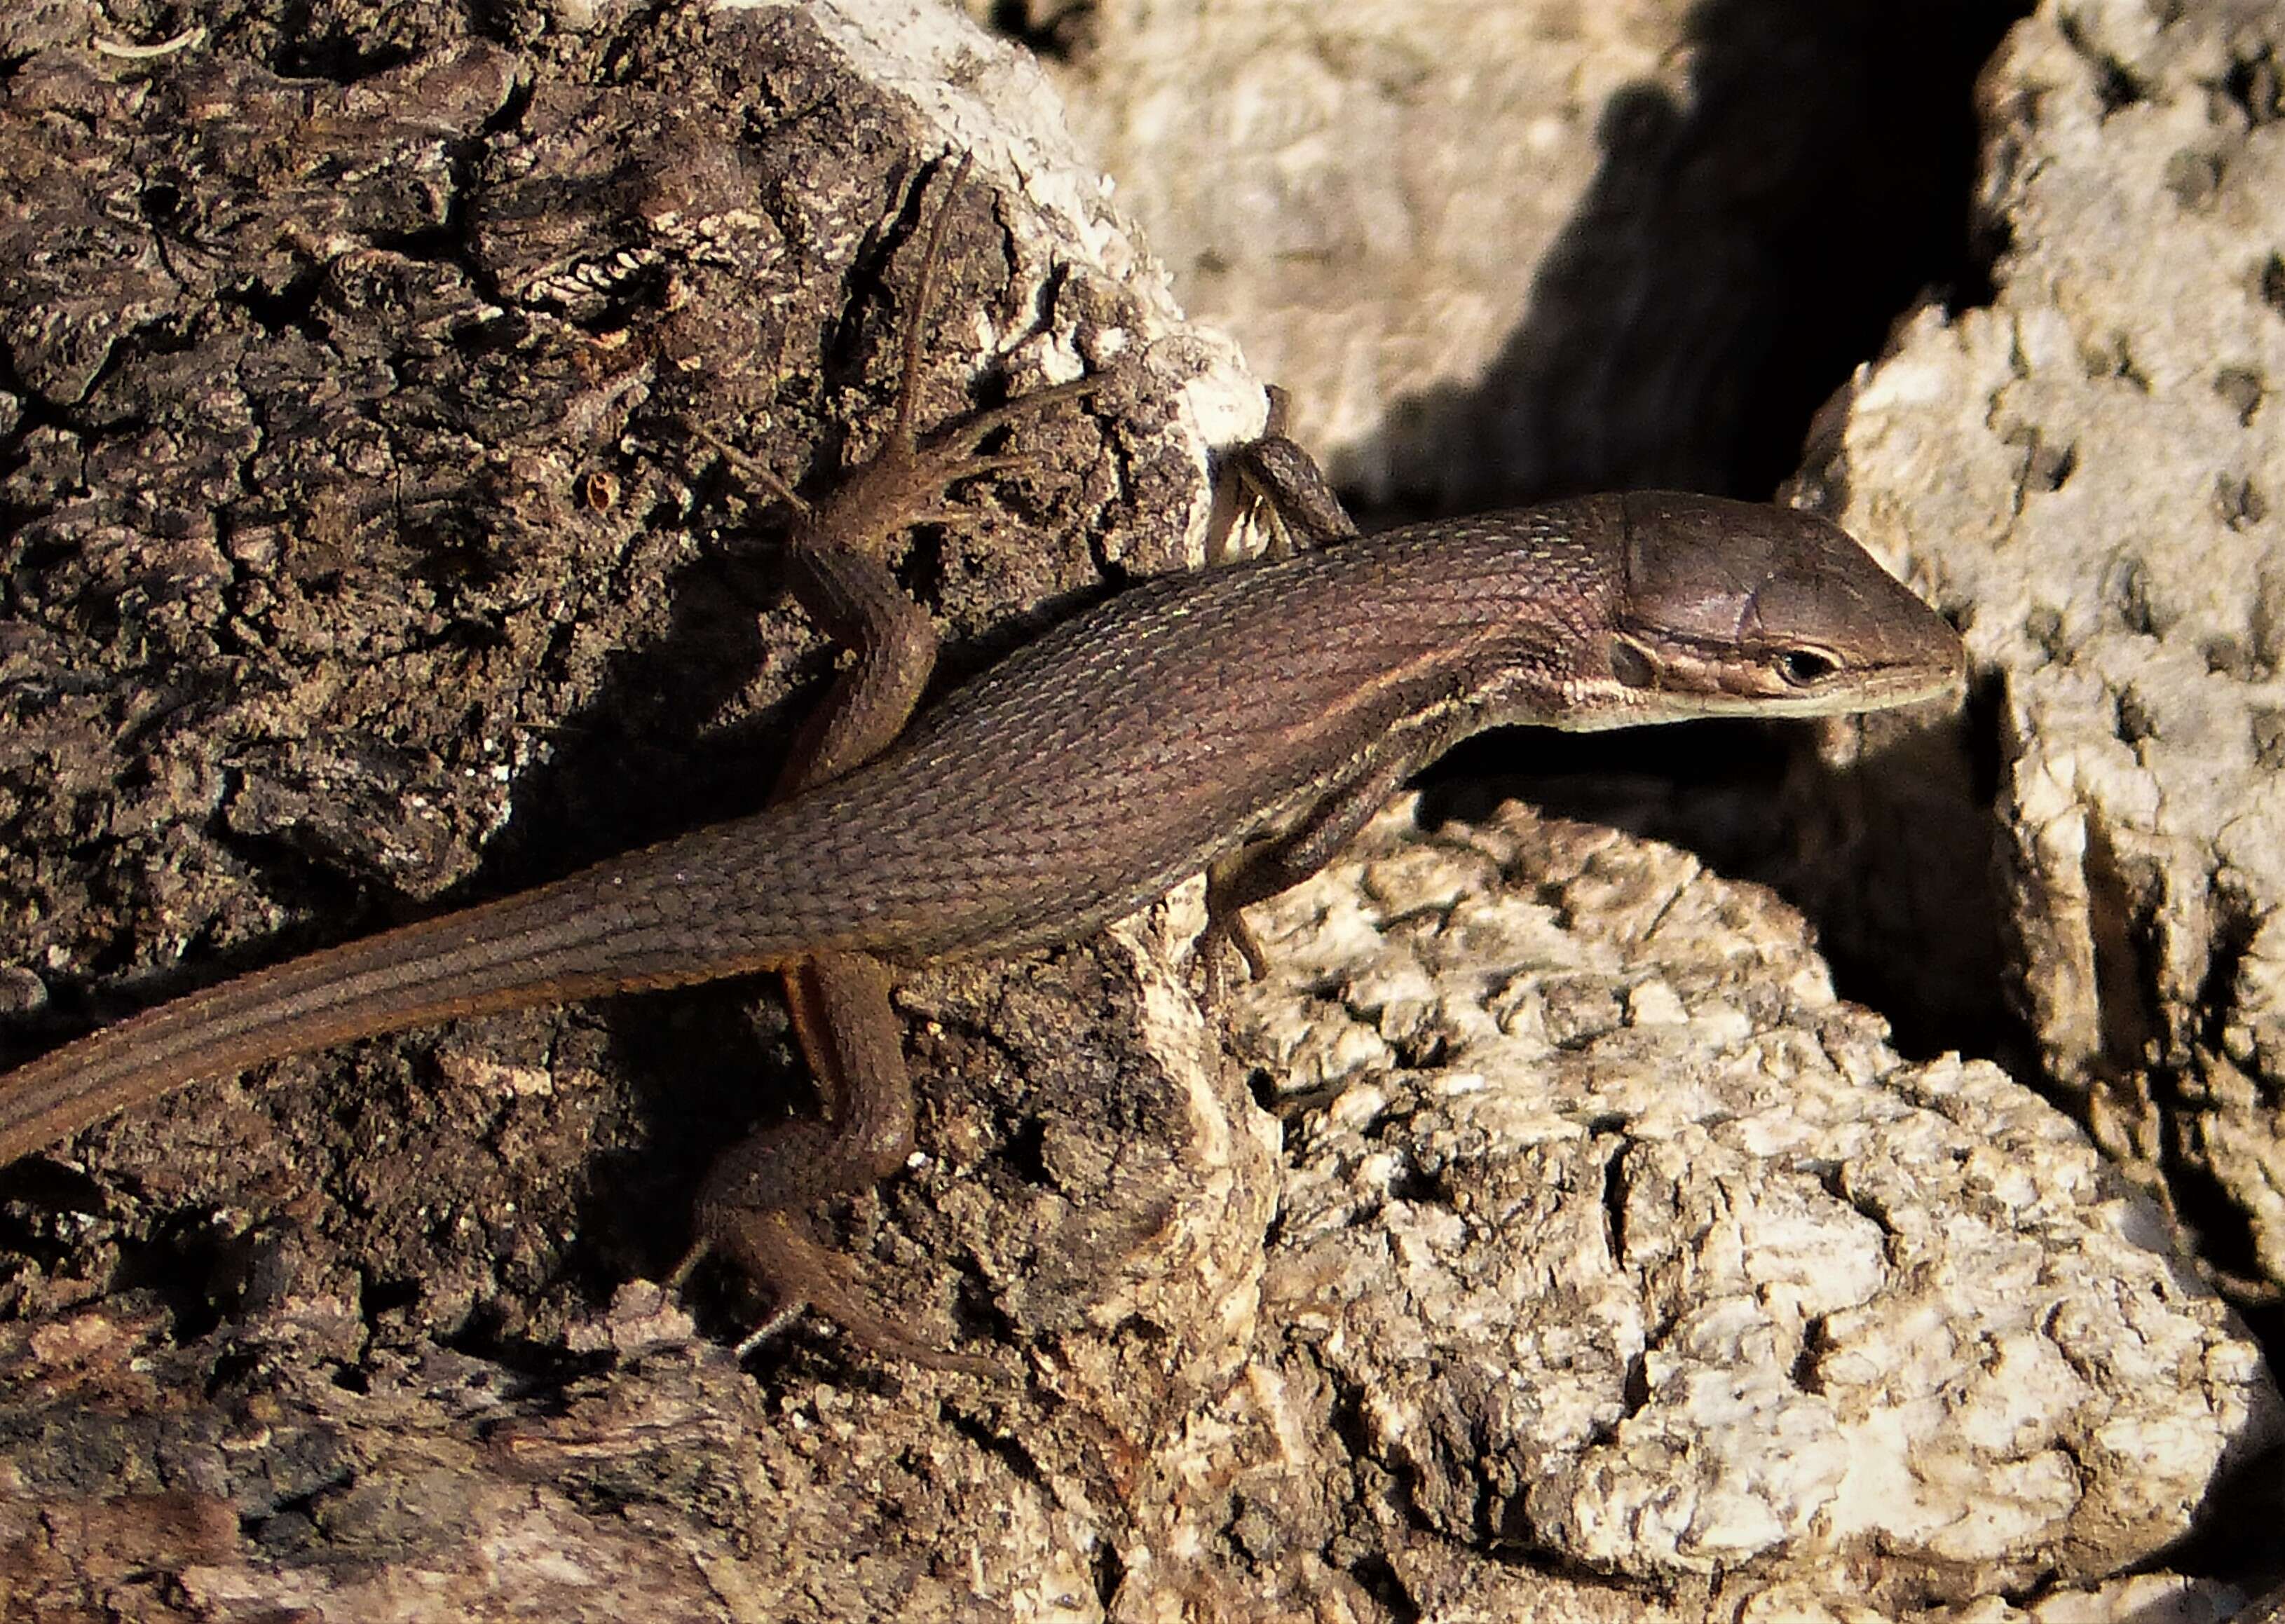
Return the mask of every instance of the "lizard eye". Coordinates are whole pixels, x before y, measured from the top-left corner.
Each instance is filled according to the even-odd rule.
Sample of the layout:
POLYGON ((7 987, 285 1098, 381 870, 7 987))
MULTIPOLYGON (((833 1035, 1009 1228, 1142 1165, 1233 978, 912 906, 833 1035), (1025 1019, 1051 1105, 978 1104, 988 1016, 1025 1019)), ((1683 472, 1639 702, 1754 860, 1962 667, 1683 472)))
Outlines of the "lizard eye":
POLYGON ((1829 679, 1840 670, 1840 662, 1828 655, 1810 648, 1793 648, 1779 654, 1772 663, 1779 677, 1791 686, 1802 688, 1811 687, 1829 679))

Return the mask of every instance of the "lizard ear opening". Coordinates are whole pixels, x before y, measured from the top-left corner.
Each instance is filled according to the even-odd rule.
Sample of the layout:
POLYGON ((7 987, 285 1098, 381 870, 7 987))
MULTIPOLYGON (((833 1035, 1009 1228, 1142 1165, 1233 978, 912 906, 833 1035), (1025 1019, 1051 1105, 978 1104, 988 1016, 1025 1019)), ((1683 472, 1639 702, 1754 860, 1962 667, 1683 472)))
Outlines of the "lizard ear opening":
POLYGON ((1613 636, 1607 645, 1608 663, 1614 679, 1623 686, 1633 689, 1650 689, 1656 686, 1656 667, 1647 652, 1637 644, 1623 637, 1613 636))

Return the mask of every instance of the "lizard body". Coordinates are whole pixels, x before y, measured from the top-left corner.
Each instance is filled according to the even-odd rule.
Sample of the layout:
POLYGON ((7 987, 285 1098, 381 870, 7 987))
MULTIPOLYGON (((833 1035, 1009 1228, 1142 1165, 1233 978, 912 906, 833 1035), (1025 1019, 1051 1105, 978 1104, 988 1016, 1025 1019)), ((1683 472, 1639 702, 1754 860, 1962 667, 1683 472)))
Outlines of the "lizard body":
MULTIPOLYGON (((1590 729, 1717 715, 1798 716, 1865 710, 1940 696, 1961 679, 1959 636, 1835 526, 1797 511, 1663 493, 1605 496, 1359 537, 1304 453, 1275 433, 1249 450, 1247 466, 1281 520, 1327 547, 1140 584, 1045 633, 905 728, 935 663, 935 632, 880 560, 899 530, 951 516, 940 504, 952 484, 1019 463, 977 447, 1017 419, 1096 388, 1098 379, 1047 388, 920 440, 908 420, 920 353, 918 321, 908 326, 898 408, 883 448, 813 508, 756 468, 795 509, 788 578, 813 619, 860 654, 797 745, 770 805, 514 895, 326 950, 192 993, 60 1047, 0 1079, 0 1165, 192 1081, 349 1040, 469 1015, 773 969, 784 974, 796 1035, 816 1078, 822 1114, 758 1132, 718 1158, 696 1197, 697 1255, 718 1248, 777 1290, 781 1314, 813 1304, 876 1348, 924 1363, 988 1373, 987 1361, 936 1351, 876 1312, 793 1214, 896 1171, 912 1145, 911 1094, 888 991, 891 965, 1023 950, 1083 937, 1205 869, 1210 914, 1253 960, 1237 911, 1321 867, 1404 780, 1470 733, 1507 723, 1590 729)), ((924 310, 950 199, 929 230, 915 304, 924 310)))
POLYGON ((1804 715, 1862 710, 1935 697, 1958 684, 1957 635, 1835 527, 1803 513, 1700 498, 1639 493, 1409 527, 1293 556, 1143 583, 1052 631, 946 699, 883 757, 780 804, 623 856, 530 891, 350 943, 195 992, 87 1037, 0 1079, 0 1164, 195 1079, 362 1037, 471 1014, 781 968, 821 951, 860 951, 895 962, 1012 952, 1082 937, 1246 845, 1370 785, 1356 820, 1459 738, 1496 724, 1606 727, 1725 714, 1804 715))

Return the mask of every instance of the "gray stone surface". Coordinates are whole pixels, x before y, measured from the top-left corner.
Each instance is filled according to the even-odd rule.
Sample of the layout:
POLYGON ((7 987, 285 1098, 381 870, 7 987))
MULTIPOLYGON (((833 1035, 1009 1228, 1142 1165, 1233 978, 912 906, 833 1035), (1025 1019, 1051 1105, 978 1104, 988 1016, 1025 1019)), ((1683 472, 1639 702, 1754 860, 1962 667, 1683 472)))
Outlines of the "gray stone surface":
POLYGON ((1922 234, 1956 231, 1967 157, 1956 85, 2005 23, 2004 11, 1975 0, 1920 0, 1908 7, 1778 0, 1488 0, 1463 5, 1403 0, 1130 0, 1113 7, 970 3, 1002 25, 1014 14, 1046 45, 1080 136, 1117 180, 1196 318, 1236 333, 1257 372, 1293 391, 1296 425, 1346 488, 1366 498, 1462 510, 1620 484, 1719 490, 1760 498, 1795 464, 1801 422, 1915 286, 1910 260, 1922 234), (1844 315, 1832 295, 1870 284, 1881 290, 1844 315))
POLYGON ((2101 1142, 2203 1230, 2215 1268, 2260 1299, 2285 1283, 2285 1155, 2277 1128, 2285 1085, 2285 763, 2278 721, 2285 713, 2285 431, 2273 397, 2285 363, 2285 120, 2275 65, 2285 22, 2270 6, 2102 4, 2047 8, 2018 28, 1984 82, 1989 152, 1983 206, 2007 233, 1992 304, 1953 317, 1923 310, 1859 381, 1821 476, 1846 498, 1846 522, 1912 569, 1958 616, 1999 699, 2005 767, 2000 803, 2022 1004, 2050 1078, 2081 1096, 2101 1142))
MULTIPOLYGON (((1658 412, 1663 380, 1637 375, 1595 389, 1577 372, 1606 329, 1608 285, 1575 286, 1568 301, 1529 273, 1579 221, 1598 179, 1601 126, 1621 93, 1686 99, 1689 59, 1681 48, 1686 4, 1669 1, 1585 7, 1509 0, 1463 6, 1245 0, 1237 4, 1128 4, 1095 23, 1062 79, 1080 137, 1119 182, 1121 200, 1144 222, 1194 315, 1238 333, 1252 366, 1292 392, 1295 428, 1344 485, 1378 499, 1397 492, 1483 506, 1494 468, 1511 490, 1543 489, 1570 469, 1606 466, 1618 452, 1602 438, 1658 432, 1606 410, 1621 388, 1658 412), (1532 317, 1527 353, 1506 356, 1532 317)), ((1640 208, 1604 223, 1612 237, 1651 225, 1640 208)), ((1608 243, 1590 227, 1579 258, 1593 263, 1608 243)), ((1706 299, 1722 297, 1719 272, 1707 278, 1706 299)))
POLYGON ((1510 809, 1423 840, 1401 804, 1377 822, 1355 858, 1262 911, 1276 972, 1246 996, 1237 1031, 1287 1101, 1289 1177, 1264 1286, 1267 1313, 1356 1398, 1358 1441, 1437 1534, 1645 1581, 1776 1579, 1836 1598, 1969 1600, 2045 1582, 2085 1581, 2148 1559, 2187 1532, 2209 1483, 2280 1440, 2278 1400, 2255 1348, 2174 1253, 2156 1209, 2128 1190, 2071 1122, 1987 1063, 1902 1063, 1873 1016, 1837 1000, 1798 917, 1679 852, 1510 809))

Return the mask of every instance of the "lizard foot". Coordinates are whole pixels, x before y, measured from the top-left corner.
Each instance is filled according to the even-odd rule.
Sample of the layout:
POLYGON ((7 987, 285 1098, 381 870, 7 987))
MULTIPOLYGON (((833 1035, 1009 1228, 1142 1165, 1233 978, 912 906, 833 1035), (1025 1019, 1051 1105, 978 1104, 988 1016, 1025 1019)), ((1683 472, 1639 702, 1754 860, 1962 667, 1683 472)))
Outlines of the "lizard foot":
POLYGON ((951 488, 970 479, 1029 467, 1037 459, 1023 454, 981 454, 982 442, 1004 428, 1068 401, 1082 398, 1106 388, 1110 378, 1099 373, 1036 389, 994 407, 982 409, 917 439, 900 420, 879 451, 847 475, 824 499, 804 513, 803 528, 831 537, 842 547, 877 553, 891 537, 912 525, 929 523, 956 527, 970 522, 971 515, 945 504, 951 488))
POLYGON ((968 516, 942 504, 953 486, 972 478, 1023 468, 1034 459, 1021 455, 980 455, 982 443, 996 432, 1067 401, 1081 398, 1106 387, 1106 375, 1088 376, 1033 390, 995 406, 980 409, 922 436, 915 433, 913 419, 928 313, 934 302, 947 223, 971 166, 970 155, 961 157, 922 244, 920 273, 907 323, 891 422, 880 449, 841 477, 828 495, 813 506, 797 495, 787 482, 701 428, 697 432, 754 484, 794 509, 802 531, 843 548, 876 555, 897 534, 915 523, 962 524, 968 516))
POLYGON ((710 1251, 719 1251, 744 1273, 765 1285, 777 1299, 773 1314, 736 1345, 740 1359, 780 1332, 806 1308, 817 1310, 872 1353, 931 1369, 1005 1381, 1007 1372, 987 1357, 954 1353, 915 1339, 872 1303, 856 1285, 849 1261, 805 1235, 788 1214, 781 1211, 714 1208, 703 1214, 707 1231, 675 1270, 669 1283, 679 1290, 695 1264, 710 1251))

